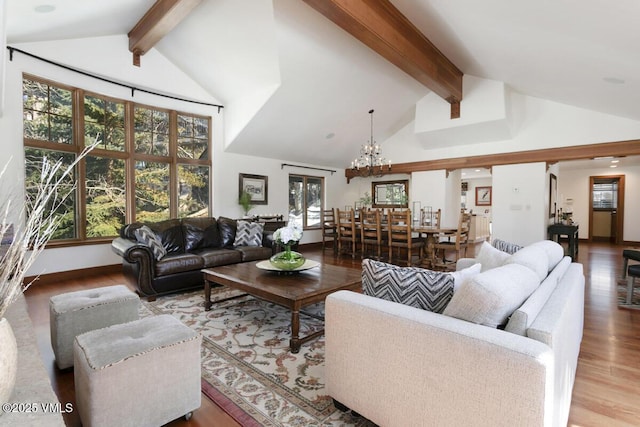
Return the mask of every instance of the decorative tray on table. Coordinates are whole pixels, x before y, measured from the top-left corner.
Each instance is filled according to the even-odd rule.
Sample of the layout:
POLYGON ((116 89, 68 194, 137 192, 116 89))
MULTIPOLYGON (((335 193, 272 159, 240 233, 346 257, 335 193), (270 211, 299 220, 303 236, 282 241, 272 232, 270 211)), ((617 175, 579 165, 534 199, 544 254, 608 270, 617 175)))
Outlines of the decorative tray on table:
POLYGON ((303 265, 292 270, 286 270, 273 266, 269 260, 265 260, 257 262, 256 265, 259 269, 276 272, 282 274, 291 274, 296 273, 313 268, 317 267, 321 264, 317 261, 307 259, 303 265))

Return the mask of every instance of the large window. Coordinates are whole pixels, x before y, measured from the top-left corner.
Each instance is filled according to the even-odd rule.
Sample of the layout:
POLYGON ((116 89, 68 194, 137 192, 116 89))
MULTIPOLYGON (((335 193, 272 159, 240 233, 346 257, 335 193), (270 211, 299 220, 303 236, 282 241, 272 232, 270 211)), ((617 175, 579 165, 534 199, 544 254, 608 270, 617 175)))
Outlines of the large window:
POLYGON ((319 228, 321 224, 321 213, 323 208, 324 188, 324 178, 298 175, 289 175, 289 221, 294 223, 306 229, 311 228, 319 228))
POLYGON ((77 187, 64 205, 58 208, 61 222, 53 240, 69 243, 113 238, 125 223, 135 221, 148 222, 177 217, 210 215, 210 118, 138 104, 112 98, 25 75, 23 79, 23 117, 26 170, 26 192, 36 192, 39 165, 43 156, 69 163, 87 146, 99 141, 97 147, 79 163, 76 173, 77 187))

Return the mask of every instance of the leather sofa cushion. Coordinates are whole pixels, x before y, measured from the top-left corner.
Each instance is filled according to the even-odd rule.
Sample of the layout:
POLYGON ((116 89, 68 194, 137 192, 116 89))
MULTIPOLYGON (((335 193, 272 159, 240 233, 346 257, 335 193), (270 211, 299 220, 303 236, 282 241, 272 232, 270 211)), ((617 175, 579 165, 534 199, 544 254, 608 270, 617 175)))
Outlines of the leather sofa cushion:
POLYGON ((196 251, 195 254, 203 259, 204 268, 212 267, 242 262, 242 254, 238 251, 230 249, 224 249, 204 249, 196 251))
POLYGON ((183 218, 183 228, 185 243, 185 251, 189 252, 201 248, 217 248, 221 247, 221 240, 217 222, 215 218, 208 217, 204 218, 183 218))
POLYGON ((181 220, 177 219, 172 219, 163 221, 155 223, 147 223, 148 227, 154 231, 161 240, 168 254, 175 254, 184 253, 184 236, 182 230, 181 220))
POLYGON ((242 254, 242 262, 261 260, 269 258, 272 254, 272 249, 262 246, 237 246, 233 248, 242 254))
POLYGON ((237 224, 235 220, 224 217, 218 217, 218 228, 220 233, 221 245, 223 247, 230 247, 234 244, 237 227, 237 224))
POLYGON ((168 255, 156 263, 155 268, 156 276, 164 276, 176 273, 200 269, 204 268, 204 260, 200 256, 193 254, 177 254, 173 255, 168 255))
POLYGON ((147 225, 157 236, 161 241, 168 254, 184 253, 184 236, 180 219, 171 219, 153 223, 143 223, 137 222, 126 225, 122 227, 120 233, 121 237, 136 241, 135 231, 144 225, 147 225))

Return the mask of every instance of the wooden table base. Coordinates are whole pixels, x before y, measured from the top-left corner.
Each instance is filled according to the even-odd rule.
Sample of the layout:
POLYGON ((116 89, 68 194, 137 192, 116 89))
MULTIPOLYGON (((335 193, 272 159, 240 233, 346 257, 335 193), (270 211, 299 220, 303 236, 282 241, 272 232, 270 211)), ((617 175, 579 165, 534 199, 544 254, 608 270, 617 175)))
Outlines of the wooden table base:
MULTIPOLYGON (((362 288, 361 281, 361 273, 356 270, 330 265, 324 266, 301 273, 299 275, 283 276, 260 270, 252 263, 243 263, 203 270, 205 303, 204 307, 207 312, 212 308, 211 293, 211 288, 214 283, 245 292, 257 298, 280 305, 291 310, 291 328, 290 349, 292 353, 298 353, 302 344, 324 334, 324 328, 303 337, 300 336, 300 313, 324 320, 322 317, 301 311, 302 307, 324 301, 327 295, 338 290, 350 290, 360 292, 362 288)), ((221 302, 240 297, 234 296, 216 301, 221 302)))

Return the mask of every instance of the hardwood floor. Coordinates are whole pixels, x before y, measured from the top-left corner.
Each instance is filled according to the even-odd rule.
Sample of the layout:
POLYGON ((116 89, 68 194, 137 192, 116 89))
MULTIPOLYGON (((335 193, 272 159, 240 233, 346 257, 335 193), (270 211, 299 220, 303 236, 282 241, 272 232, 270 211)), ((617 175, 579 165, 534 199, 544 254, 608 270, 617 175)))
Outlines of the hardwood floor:
MULTIPOLYGON (((640 310, 618 309, 616 299, 616 289, 622 266, 622 246, 580 242, 578 261, 583 264, 586 278, 585 301, 585 325, 569 421, 569 426, 640 426, 640 310)), ((53 387, 62 403, 75 403, 72 370, 59 371, 55 368, 53 352, 50 345, 48 299, 52 295, 75 290, 125 283, 121 274, 108 274, 73 280, 66 280, 54 285, 32 286, 25 294, 44 364, 49 373, 53 387)), ((203 395, 201 408, 195 412, 190 421, 176 420, 168 425, 175 426, 239 426, 236 422, 203 395)), ((334 259, 332 249, 304 249, 307 257, 327 262, 360 269, 360 261, 346 256, 334 259)), ((70 426, 80 426, 77 412, 65 414, 65 422, 70 426)))

